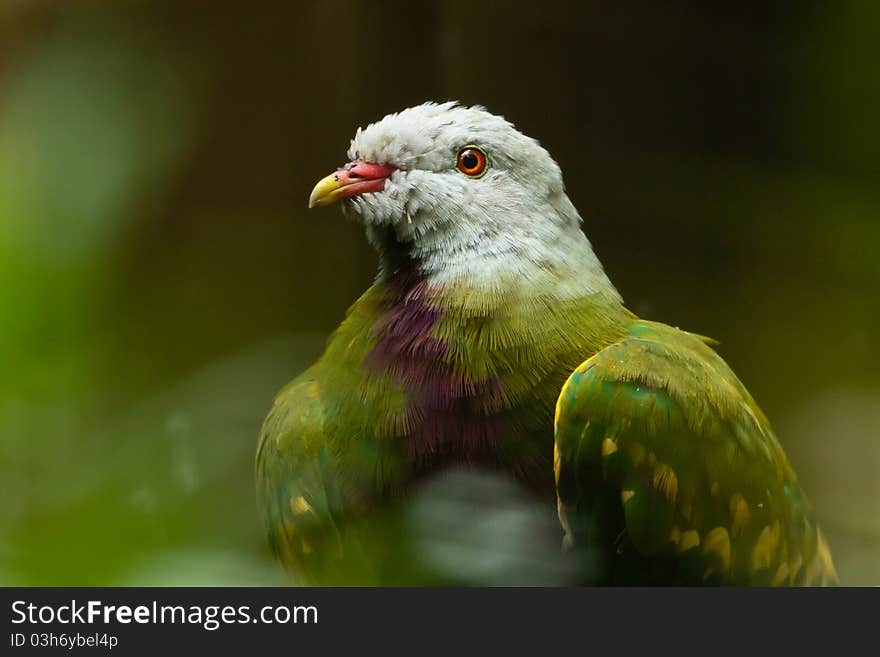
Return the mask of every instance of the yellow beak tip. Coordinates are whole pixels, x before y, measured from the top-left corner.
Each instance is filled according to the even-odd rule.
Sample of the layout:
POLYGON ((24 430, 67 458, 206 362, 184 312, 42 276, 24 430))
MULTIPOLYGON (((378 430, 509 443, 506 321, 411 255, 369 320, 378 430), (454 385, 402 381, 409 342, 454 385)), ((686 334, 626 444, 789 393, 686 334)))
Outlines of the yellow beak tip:
POLYGON ((308 208, 319 207, 330 204, 339 199, 342 186, 339 181, 336 172, 327 176, 318 182, 313 189, 309 197, 308 208))

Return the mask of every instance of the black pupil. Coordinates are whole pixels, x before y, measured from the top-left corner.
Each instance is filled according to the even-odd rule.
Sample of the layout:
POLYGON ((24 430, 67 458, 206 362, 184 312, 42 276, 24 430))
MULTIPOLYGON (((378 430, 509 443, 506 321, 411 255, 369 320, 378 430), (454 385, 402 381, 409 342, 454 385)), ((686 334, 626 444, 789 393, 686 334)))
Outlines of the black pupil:
POLYGON ((462 164, 465 169, 474 169, 478 166, 479 162, 478 157, 471 151, 466 151, 462 156, 462 164))

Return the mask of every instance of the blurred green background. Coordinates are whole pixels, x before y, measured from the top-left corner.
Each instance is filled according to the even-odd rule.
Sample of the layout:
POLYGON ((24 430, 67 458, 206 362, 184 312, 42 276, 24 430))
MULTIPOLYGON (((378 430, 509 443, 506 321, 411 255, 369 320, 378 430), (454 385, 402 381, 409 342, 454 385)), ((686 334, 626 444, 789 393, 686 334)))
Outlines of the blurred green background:
POLYGON ((482 103, 546 145, 559 163, 594 246, 632 310, 721 340, 721 351, 764 407, 817 509, 845 584, 880 584, 880 343, 874 333, 880 324, 880 3, 870 1, 741 3, 722 9, 695 2, 316 2, 152 1, 0 0, 0 520, 0 584, 273 584, 283 580, 265 552, 254 501, 251 462, 259 426, 276 389, 311 362, 347 307, 372 280, 376 261, 360 230, 334 210, 305 212, 313 182, 341 164, 355 127, 428 99, 482 103))

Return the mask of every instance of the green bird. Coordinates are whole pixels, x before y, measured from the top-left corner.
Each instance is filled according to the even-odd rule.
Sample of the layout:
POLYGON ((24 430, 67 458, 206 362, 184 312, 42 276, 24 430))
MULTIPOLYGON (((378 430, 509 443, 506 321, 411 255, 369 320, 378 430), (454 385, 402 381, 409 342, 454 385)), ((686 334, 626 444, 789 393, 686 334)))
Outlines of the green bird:
POLYGON ((348 153, 350 162, 315 185, 309 208, 336 203, 361 223, 381 262, 375 283, 353 304, 317 362, 280 391, 263 427, 256 456, 257 492, 270 546, 279 559, 308 581, 354 583, 345 563, 358 563, 381 580, 388 562, 412 558, 412 568, 394 581, 426 581, 393 513, 425 477, 454 466, 504 472, 535 493, 560 520, 563 549, 578 568, 578 582, 605 584, 813 585, 837 583, 830 552, 807 499, 765 415, 707 338, 637 317, 625 307, 582 230, 580 215, 566 195, 560 168, 543 147, 482 107, 427 103, 392 114, 356 132, 348 153))

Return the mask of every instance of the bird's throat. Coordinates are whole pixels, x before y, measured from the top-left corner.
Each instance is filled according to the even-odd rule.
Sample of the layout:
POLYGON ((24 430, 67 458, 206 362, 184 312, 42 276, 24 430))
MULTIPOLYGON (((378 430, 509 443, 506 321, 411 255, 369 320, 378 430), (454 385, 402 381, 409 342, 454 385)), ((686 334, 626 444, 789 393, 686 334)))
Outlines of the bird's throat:
POLYGON ((377 279, 377 283, 391 286, 397 289, 408 284, 421 275, 421 263, 413 254, 413 246, 412 242, 400 240, 392 226, 368 226, 367 231, 368 240, 377 251, 379 258, 379 269, 377 279))

